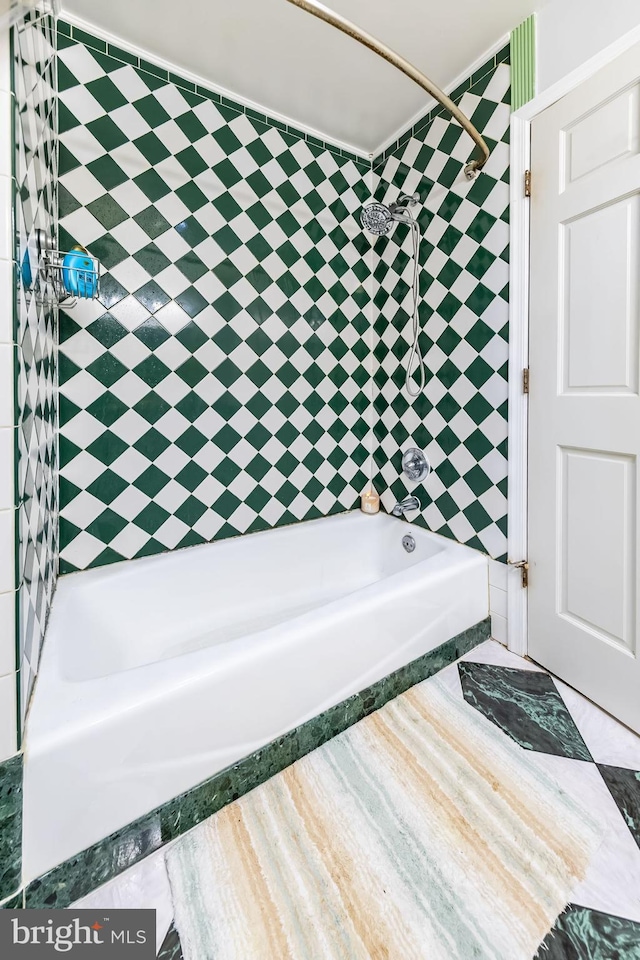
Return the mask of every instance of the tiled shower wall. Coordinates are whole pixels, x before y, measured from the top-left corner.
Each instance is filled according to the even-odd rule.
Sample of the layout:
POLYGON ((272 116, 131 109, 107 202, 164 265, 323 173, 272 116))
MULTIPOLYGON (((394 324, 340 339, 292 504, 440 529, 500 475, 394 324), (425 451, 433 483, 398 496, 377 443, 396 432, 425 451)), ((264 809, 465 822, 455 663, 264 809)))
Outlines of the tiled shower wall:
POLYGON ((55 30, 53 17, 34 13, 14 33, 15 147, 15 219, 18 281, 16 289, 17 391, 17 501, 19 509, 19 548, 18 552, 20 691, 22 721, 25 715, 39 663, 41 648, 57 577, 58 525, 57 428, 56 365, 58 310, 47 286, 38 278, 38 246, 35 231, 41 231, 55 247, 57 230, 57 179, 55 69, 55 30))
POLYGON ((510 74, 508 46, 451 95, 487 140, 492 154, 481 174, 471 183, 464 178, 463 168, 472 153, 469 138, 444 110, 434 110, 373 162, 376 199, 389 202, 402 193, 420 195, 420 206, 416 208, 423 235, 420 247, 420 340, 426 364, 426 388, 418 399, 408 400, 403 384, 412 338, 411 309, 412 241, 404 225, 376 242, 374 276, 375 356, 374 434, 374 482, 387 509, 409 492, 418 494, 423 508, 414 522, 485 552, 498 561, 506 559, 507 461, 508 260, 510 74), (401 470, 401 450, 414 445, 425 451, 434 470, 419 488, 406 486, 401 470))
POLYGON ((57 553, 55 354, 56 312, 38 278, 37 230, 55 241, 57 209, 54 139, 55 133, 55 55, 53 18, 33 12, 12 30, 11 41, 5 36, 2 60, 3 82, 10 88, 2 94, 2 122, 10 131, 3 145, 15 141, 15 151, 3 157, 2 185, 4 189, 2 250, 3 308, 1 350, 3 354, 1 416, 2 468, 2 522, 12 534, 8 543, 2 538, 2 565, 0 589, 1 657, 3 675, 18 669, 23 715, 38 666, 40 649, 55 584, 57 553), (9 547, 16 538, 16 551, 9 547))
POLYGON ((371 194, 370 165, 168 74, 61 23, 59 41, 61 246, 82 244, 104 264, 100 299, 60 312, 61 572, 76 570, 355 508, 369 474, 371 392, 371 248, 354 215, 371 194))
POLYGON ((57 557, 57 480, 56 476, 55 337, 56 313, 38 279, 36 231, 41 229, 53 242, 55 238, 57 207, 54 148, 55 124, 54 74, 55 70, 54 26, 52 17, 34 9, 15 28, 0 33, 0 411, 0 762, 0 903, 11 906, 21 878, 22 754, 18 752, 22 724, 37 669, 43 636, 55 584, 57 557))
POLYGON ((0 762, 16 752, 16 692, 18 680, 16 658, 16 612, 17 606, 16 575, 14 559, 16 490, 15 478, 16 416, 14 393, 14 281, 13 184, 13 155, 12 151, 13 103, 11 80, 10 36, 8 28, 0 29, 0 301, 0 762))

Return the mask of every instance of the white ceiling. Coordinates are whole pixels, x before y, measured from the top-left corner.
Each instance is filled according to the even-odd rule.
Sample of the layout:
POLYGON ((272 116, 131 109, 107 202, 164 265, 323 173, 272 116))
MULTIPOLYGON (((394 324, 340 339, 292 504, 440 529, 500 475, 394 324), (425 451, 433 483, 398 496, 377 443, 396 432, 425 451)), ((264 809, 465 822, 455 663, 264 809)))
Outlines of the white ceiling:
MULTIPOLYGON (((426 95, 410 80, 361 45, 284 0, 189 0, 180 4, 170 0, 63 0, 63 15, 67 13, 198 76, 216 86, 318 132, 319 136, 345 143, 360 152, 373 153, 426 105, 426 95)), ((328 6, 349 18, 406 57, 441 87, 446 88, 514 27, 544 4, 541 0, 326 0, 328 6)))

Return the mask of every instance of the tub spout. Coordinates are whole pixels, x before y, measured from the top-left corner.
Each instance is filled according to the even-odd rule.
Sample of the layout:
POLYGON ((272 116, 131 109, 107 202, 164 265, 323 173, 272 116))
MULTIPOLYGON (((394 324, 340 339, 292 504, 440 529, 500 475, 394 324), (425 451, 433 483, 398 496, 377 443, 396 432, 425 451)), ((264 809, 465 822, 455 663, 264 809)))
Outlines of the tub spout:
POLYGON ((409 496, 397 503, 393 508, 391 512, 392 516, 398 517, 403 516, 408 512, 416 510, 421 510, 421 505, 419 499, 415 496, 409 496))

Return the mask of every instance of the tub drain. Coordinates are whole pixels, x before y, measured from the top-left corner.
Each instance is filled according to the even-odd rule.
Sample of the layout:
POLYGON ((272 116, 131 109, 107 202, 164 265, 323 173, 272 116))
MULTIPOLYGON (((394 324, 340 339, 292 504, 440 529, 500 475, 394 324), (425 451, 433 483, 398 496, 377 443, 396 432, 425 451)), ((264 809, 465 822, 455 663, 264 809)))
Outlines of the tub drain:
POLYGON ((416 542, 413 536, 408 534, 402 537, 402 545, 407 553, 411 553, 415 550, 416 546, 416 542))

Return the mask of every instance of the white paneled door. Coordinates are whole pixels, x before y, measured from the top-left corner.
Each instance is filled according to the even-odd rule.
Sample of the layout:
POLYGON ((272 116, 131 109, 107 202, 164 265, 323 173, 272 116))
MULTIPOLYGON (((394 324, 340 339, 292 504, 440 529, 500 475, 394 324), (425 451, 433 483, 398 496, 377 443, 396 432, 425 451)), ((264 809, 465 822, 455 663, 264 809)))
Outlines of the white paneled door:
POLYGON ((639 544, 638 461, 640 447, 640 47, 634 47, 541 114, 532 122, 532 143, 529 488, 529 655, 635 730, 640 731, 640 677, 638 603, 639 544))

